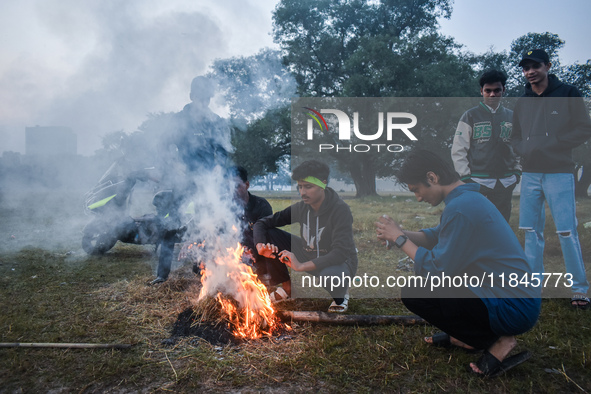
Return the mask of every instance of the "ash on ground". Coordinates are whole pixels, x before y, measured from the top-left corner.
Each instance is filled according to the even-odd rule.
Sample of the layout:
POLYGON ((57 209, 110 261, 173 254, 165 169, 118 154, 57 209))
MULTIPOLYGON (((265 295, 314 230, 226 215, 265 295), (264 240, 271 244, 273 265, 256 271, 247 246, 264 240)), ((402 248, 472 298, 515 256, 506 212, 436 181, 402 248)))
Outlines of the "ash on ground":
MULTIPOLYGON (((170 337, 161 342, 165 345, 174 345, 180 338, 189 337, 196 338, 189 342, 193 345, 198 345, 202 339, 214 346, 235 346, 250 340, 236 338, 229 329, 226 322, 214 322, 201 320, 200 316, 196 315, 192 308, 188 308, 179 314, 176 321, 173 326, 170 337)), ((281 322, 280 325, 273 333, 272 337, 280 340, 291 339, 292 330, 281 322)), ((268 339, 268 337, 263 337, 262 339, 268 339)))
POLYGON ((201 321, 197 323, 200 317, 195 315, 192 308, 188 308, 179 314, 177 319, 173 326, 171 333, 171 337, 163 341, 163 344, 173 345, 180 337, 197 337, 193 342, 198 342, 200 338, 213 345, 237 345, 241 341, 233 336, 225 323, 217 323, 201 321))

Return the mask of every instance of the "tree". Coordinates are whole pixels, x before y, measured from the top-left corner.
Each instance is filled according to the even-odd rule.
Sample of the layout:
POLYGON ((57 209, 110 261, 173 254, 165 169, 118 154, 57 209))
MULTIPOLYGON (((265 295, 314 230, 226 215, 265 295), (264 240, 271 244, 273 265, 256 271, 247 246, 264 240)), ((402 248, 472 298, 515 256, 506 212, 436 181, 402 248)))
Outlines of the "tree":
POLYGON ((235 163, 245 167, 248 171, 250 176, 258 176, 263 175, 269 172, 277 172, 279 163, 289 156, 291 144, 290 141, 290 107, 281 107, 283 108, 272 109, 267 112, 265 116, 252 122, 245 131, 235 127, 233 130, 232 143, 235 149, 232 157, 235 163))
POLYGON ((254 55, 247 57, 237 57, 216 60, 208 76, 218 82, 225 104, 230 112, 232 127, 232 144, 235 150, 232 156, 234 162, 245 167, 251 176, 263 175, 269 172, 277 172, 278 164, 290 154, 290 127, 289 100, 295 93, 295 80, 282 64, 280 51, 265 49, 254 55))
MULTIPOLYGON (((476 93, 473 85, 474 75, 469 58, 460 54, 460 46, 450 39, 437 34, 437 18, 451 16, 451 0, 384 0, 380 1, 358 0, 305 0, 281 0, 274 13, 274 38, 283 50, 283 62, 296 78, 297 93, 303 97, 420 97, 464 96, 476 93)), ((356 186, 358 197, 376 195, 375 180, 377 175, 387 176, 392 174, 394 165, 400 156, 390 154, 388 160, 381 155, 361 155, 353 160, 331 154, 341 170, 349 172, 356 186)), ((451 131, 438 140, 440 146, 445 146, 453 133, 451 131)), ((351 144, 360 142, 353 137, 351 144)))
MULTIPOLYGON (((508 75, 515 67, 515 65, 510 63, 509 55, 507 51, 495 52, 493 47, 490 47, 486 52, 480 55, 475 56, 473 62, 475 64, 475 68, 480 76, 484 71, 493 69, 501 71, 508 75)), ((517 80, 512 83, 516 84, 517 80)), ((509 80, 509 85, 511 82, 509 80)))
POLYGON ((451 14, 451 0, 386 0, 378 1, 356 0, 304 0, 283 0, 278 5, 274 13, 274 38, 283 50, 283 62, 295 76, 300 96, 325 97, 336 97, 345 95, 345 83, 360 75, 362 70, 370 70, 376 66, 378 74, 385 69, 396 70, 396 65, 405 62, 400 53, 401 49, 408 47, 408 42, 426 34, 435 33, 438 25, 437 18, 442 17, 448 18, 451 14), (396 64, 389 66, 388 60, 394 60, 396 64), (365 54, 372 55, 368 59, 365 54))
POLYGON ((591 60, 587 60, 587 62, 582 64, 576 63, 565 67, 565 71, 563 72, 562 77, 564 81, 577 87, 583 96, 587 97, 591 97, 591 60))
POLYGON ((557 35, 549 32, 543 33, 529 33, 514 40, 511 44, 511 49, 507 59, 510 66, 508 69, 507 96, 520 97, 523 93, 523 87, 524 81, 521 69, 518 65, 524 53, 529 50, 534 49, 544 49, 548 54, 552 63, 552 72, 559 76, 563 73, 563 69, 560 64, 558 53, 564 46, 565 42, 557 35))
POLYGON ((226 106, 229 110, 231 118, 240 123, 250 122, 263 116, 267 110, 289 105, 289 100, 295 93, 295 82, 292 76, 282 64, 280 52, 276 50, 264 49, 254 55, 246 57, 234 57, 227 59, 219 59, 214 62, 208 76, 217 82, 226 106))

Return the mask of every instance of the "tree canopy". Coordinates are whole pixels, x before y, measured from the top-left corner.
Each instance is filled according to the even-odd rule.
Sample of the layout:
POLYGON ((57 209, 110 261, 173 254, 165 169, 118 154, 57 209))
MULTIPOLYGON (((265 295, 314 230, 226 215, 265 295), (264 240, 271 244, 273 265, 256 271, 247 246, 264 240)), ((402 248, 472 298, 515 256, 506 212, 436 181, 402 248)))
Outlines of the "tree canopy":
MULTIPOLYGON (((294 76, 297 83, 297 93, 303 97, 435 97, 464 96, 478 92, 473 85, 474 72, 468 58, 460 52, 460 47, 452 38, 444 37, 437 32, 438 27, 437 18, 451 16, 451 1, 441 0, 400 0, 378 1, 350 0, 328 1, 304 1, 282 0, 274 13, 274 36, 282 51, 284 64, 294 76)), ((330 154, 340 169, 351 174, 357 190, 357 197, 376 194, 375 179, 377 175, 387 176, 393 174, 393 165, 400 156, 379 154, 359 156, 353 161, 342 155, 330 154)), ((444 138, 439 145, 444 148, 450 143, 444 138)), ((353 137, 350 143, 360 142, 353 137)))
MULTIPOLYGON (((591 94, 591 60, 581 64, 561 65, 558 55, 566 43, 555 33, 529 33, 513 40, 509 51, 496 51, 492 48, 482 54, 470 53, 452 38, 440 34, 437 19, 450 17, 452 10, 452 0, 280 0, 273 14, 273 35, 281 50, 264 49, 252 56, 216 60, 208 76, 218 82, 223 100, 232 120, 233 161, 246 167, 252 175, 263 175, 269 172, 276 172, 280 163, 288 158, 292 148, 290 98, 365 97, 479 97, 478 76, 485 70, 493 68, 508 73, 507 96, 519 97, 522 93, 524 81, 518 64, 523 52, 533 48, 544 48, 549 54, 553 65, 551 71, 564 81, 576 85, 585 96, 591 94)), ((376 194, 375 177, 391 175, 403 156, 390 154, 357 156, 354 161, 331 153, 329 157, 341 173, 350 175, 356 185, 358 197, 376 194)), ((441 113, 438 126, 420 131, 420 145, 448 156, 453 133, 458 119, 448 113, 441 113)), ((574 153, 581 170, 591 167, 591 156, 586 145, 574 153)), ((148 122, 152 127, 143 126, 143 131, 160 128, 159 123, 166 122, 170 114, 160 114, 148 122)), ((579 189, 586 191, 591 181, 591 171, 582 171, 579 189)), ((353 136, 351 144, 361 142, 353 136)))

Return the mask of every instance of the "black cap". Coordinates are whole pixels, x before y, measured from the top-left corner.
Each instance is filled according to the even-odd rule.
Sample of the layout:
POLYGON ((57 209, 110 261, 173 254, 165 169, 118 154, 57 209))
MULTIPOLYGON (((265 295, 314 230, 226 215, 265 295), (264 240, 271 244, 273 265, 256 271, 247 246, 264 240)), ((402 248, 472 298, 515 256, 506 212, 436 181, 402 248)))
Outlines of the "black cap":
POLYGON ((519 66, 522 66, 525 61, 529 60, 533 61, 537 63, 549 63, 549 57, 546 51, 540 49, 536 49, 534 50, 530 50, 523 54, 522 59, 519 64, 519 66))

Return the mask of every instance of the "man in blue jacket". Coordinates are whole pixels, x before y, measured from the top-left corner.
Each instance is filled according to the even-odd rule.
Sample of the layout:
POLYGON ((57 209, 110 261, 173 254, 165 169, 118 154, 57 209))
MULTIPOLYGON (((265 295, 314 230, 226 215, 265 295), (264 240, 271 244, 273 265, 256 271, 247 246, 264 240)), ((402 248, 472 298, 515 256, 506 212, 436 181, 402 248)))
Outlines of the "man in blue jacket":
POLYGON ((589 287, 577 231, 575 196, 574 162, 571 151, 591 137, 591 120, 580 93, 575 87, 561 82, 555 75, 549 73, 551 66, 548 55, 545 51, 537 49, 525 53, 519 65, 522 69, 527 82, 524 94, 517 103, 514 111, 512 144, 516 152, 521 158, 523 174, 521 186, 519 227, 525 231, 525 254, 538 271, 543 272, 544 268, 543 263, 545 212, 544 200, 549 205, 561 245, 567 273, 571 274, 573 280, 571 305, 578 308, 586 308, 591 304, 587 294, 589 287))
POLYGON ((414 261, 415 274, 425 278, 426 285, 402 288, 402 300, 407 308, 444 332, 424 339, 434 345, 454 345, 470 349, 485 349, 484 355, 477 362, 471 364, 472 371, 485 376, 495 376, 530 358, 529 352, 508 356, 517 343, 515 336, 526 332, 534 326, 540 313, 541 299, 540 275, 534 271, 515 235, 498 210, 479 191, 479 185, 463 183, 451 165, 433 153, 425 150, 416 150, 409 154, 397 176, 400 182, 407 185, 419 202, 424 201, 434 206, 445 203, 439 226, 418 231, 403 231, 394 220, 384 214, 377 224, 377 238, 396 245, 414 261), (515 279, 510 285, 506 278, 515 279))

